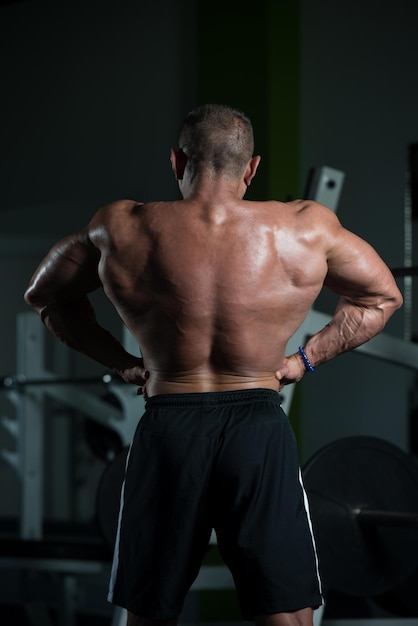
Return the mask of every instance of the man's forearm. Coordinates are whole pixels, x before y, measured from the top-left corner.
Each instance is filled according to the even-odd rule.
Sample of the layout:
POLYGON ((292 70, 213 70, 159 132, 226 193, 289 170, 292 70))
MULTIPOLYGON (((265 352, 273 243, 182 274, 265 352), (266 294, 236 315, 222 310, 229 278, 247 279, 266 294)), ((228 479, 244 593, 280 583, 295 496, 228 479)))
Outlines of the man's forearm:
POLYGON ((73 302, 60 305, 37 307, 42 320, 47 329, 64 344, 77 351, 91 358, 105 367, 119 373, 136 366, 143 361, 139 358, 127 352, 114 336, 97 323, 96 317, 87 297, 73 302))
POLYGON ((340 354, 352 350, 365 343, 381 331, 390 317, 402 305, 402 298, 396 296, 379 298, 375 304, 359 305, 344 297, 340 298, 332 320, 320 331, 311 336, 304 346, 304 350, 299 351, 285 358, 279 369, 274 373, 280 384, 280 390, 286 385, 300 381, 307 371, 312 371, 317 366, 332 359, 340 354))
POLYGON ((352 350, 366 342, 382 331, 387 321, 397 307, 389 302, 385 302, 375 306, 361 306, 351 302, 345 298, 341 298, 331 321, 320 331, 312 336, 305 345, 305 350, 313 366, 319 365, 332 359, 340 354, 352 350))

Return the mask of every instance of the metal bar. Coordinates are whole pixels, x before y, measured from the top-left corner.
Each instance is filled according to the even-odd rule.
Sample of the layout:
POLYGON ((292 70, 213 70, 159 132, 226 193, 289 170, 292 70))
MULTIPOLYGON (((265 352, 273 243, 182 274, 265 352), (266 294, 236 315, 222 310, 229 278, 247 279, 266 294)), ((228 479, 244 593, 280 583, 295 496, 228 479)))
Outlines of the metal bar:
MULTIPOLYGON (((44 406, 43 399, 34 388, 30 394, 22 394, 17 404, 18 436, 17 440, 19 472, 21 488, 20 536, 26 539, 39 539, 42 535, 43 516, 44 448, 44 406)), ((39 328, 38 320, 30 313, 18 314, 17 323, 18 329, 17 364, 18 375, 29 378, 39 372, 44 360, 44 344, 39 328)))
POLYGON ((29 386, 39 386, 63 384, 83 385, 88 384, 98 384, 107 385, 111 383, 122 383, 122 379, 115 377, 111 374, 106 374, 101 377, 102 378, 94 377, 73 378, 65 377, 61 378, 57 377, 34 379, 27 378, 23 376, 7 376, 0 380, 0 390, 2 386, 6 390, 17 389, 29 386))
POLYGON ((0 556, 0 569, 13 570, 45 571, 50 572, 67 574, 72 573, 82 575, 87 575, 100 574, 108 572, 110 568, 110 564, 99 561, 84 561, 73 559, 45 558, 15 557, 17 556, 4 557, 0 556))
POLYGON ((418 513, 380 510, 354 509, 354 514, 356 521, 363 526, 379 526, 403 528, 418 528, 418 513))
POLYGON ((394 337, 384 333, 381 333, 365 344, 356 348, 356 352, 359 352, 399 366, 418 371, 418 344, 394 337))
POLYGON ((59 618, 59 626, 76 626, 77 593, 78 589, 77 578, 73 575, 67 574, 62 576, 61 585, 61 592, 59 618))
POLYGON ((117 407, 115 407, 90 393, 81 389, 74 385, 52 384, 49 386, 43 386, 42 391, 52 398, 64 404, 77 410, 101 423, 113 428, 118 429, 122 421, 123 417, 122 411, 117 407))

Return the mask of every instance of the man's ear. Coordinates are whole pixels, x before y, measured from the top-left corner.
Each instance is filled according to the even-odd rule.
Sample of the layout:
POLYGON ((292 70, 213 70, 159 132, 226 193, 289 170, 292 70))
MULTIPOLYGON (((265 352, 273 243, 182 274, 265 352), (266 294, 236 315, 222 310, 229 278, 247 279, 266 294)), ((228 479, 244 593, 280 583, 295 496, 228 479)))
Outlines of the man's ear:
POLYGON ((261 159, 261 156, 257 155, 257 156, 252 157, 248 163, 244 175, 244 181, 247 187, 251 184, 251 182, 255 175, 259 164, 261 159))
POLYGON ((183 178, 186 165, 187 161, 187 158, 184 152, 180 149, 176 150, 172 148, 171 151, 170 158, 172 169, 174 173, 177 180, 182 180, 183 178))

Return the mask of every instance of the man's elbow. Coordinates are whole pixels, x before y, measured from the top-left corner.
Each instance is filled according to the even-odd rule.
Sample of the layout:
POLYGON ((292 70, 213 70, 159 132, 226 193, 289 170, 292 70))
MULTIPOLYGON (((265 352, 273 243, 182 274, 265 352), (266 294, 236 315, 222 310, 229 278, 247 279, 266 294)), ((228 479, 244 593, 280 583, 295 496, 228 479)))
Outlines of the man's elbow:
POLYGON ((403 303, 403 298, 402 294, 398 288, 397 290, 393 297, 393 310, 395 311, 402 307, 403 303))
POLYGON ((29 307, 36 309, 37 303, 36 294, 34 294, 34 291, 31 286, 29 286, 24 293, 24 300, 29 307))
POLYGON ((385 313, 385 324, 389 319, 396 311, 402 307, 403 303, 403 297, 401 292, 397 289, 392 295, 391 297, 386 300, 385 313))
POLYGON ((42 296, 39 292, 33 285, 29 285, 29 286, 24 293, 24 300, 28 306, 32 308, 35 311, 40 314, 47 304, 42 296))

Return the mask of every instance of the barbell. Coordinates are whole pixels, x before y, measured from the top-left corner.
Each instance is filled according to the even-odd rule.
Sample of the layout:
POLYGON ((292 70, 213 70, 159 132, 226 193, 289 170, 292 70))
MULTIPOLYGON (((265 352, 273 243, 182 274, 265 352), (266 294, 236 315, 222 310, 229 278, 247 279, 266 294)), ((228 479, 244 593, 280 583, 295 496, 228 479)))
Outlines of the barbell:
POLYGON ((7 375, 0 379, 0 390, 3 389, 7 391, 16 390, 22 390, 27 387, 38 387, 56 385, 87 385, 96 384, 109 385, 112 383, 118 383, 123 382, 121 378, 110 373, 105 373, 100 377, 96 376, 92 377, 78 377, 73 378, 67 377, 57 377, 33 379, 20 375, 7 375))
MULTIPOLYGON (((60 377, 28 378, 22 375, 7 375, 0 379, 0 391, 11 392, 23 392, 28 389, 33 388, 47 389, 56 386, 84 386, 99 385, 111 391, 101 398, 103 400, 114 406, 120 407, 118 398, 111 394, 117 384, 117 386, 125 384, 122 378, 109 372, 101 376, 81 377, 60 377)), ((100 458, 106 462, 114 458, 123 446, 120 434, 112 428, 91 418, 86 417, 84 421, 84 433, 88 444, 94 453, 100 458)), ((82 412, 82 403, 80 403, 80 411, 82 412)))

